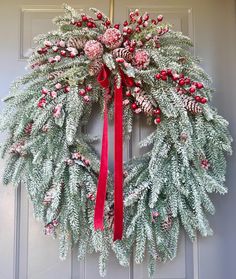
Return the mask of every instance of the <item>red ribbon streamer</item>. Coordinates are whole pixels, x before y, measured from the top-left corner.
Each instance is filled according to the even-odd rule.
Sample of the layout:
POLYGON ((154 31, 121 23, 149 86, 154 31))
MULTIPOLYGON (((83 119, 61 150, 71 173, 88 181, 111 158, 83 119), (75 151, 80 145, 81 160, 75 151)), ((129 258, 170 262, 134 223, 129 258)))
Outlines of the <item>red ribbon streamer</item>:
POLYGON ((104 216, 104 209, 106 196, 106 192, 108 172, 108 119, 107 104, 107 100, 109 88, 109 76, 110 72, 108 68, 104 66, 101 70, 97 78, 97 80, 101 86, 101 87, 105 88, 106 92, 105 94, 104 111, 103 131, 102 142, 102 146, 100 164, 100 169, 97 188, 96 202, 95 207, 94 222, 94 226, 95 230, 99 229, 103 230, 104 228, 103 220, 104 216))
POLYGON ((114 235, 113 240, 122 239, 123 227, 123 122, 122 124, 123 118, 123 106, 122 89, 122 85, 118 88, 116 83, 115 87, 114 106, 114 140, 115 138, 114 144, 114 148, 115 152, 114 157, 114 235))
MULTIPOLYGON (((119 88, 115 81, 114 104, 114 120, 115 124, 114 131, 114 140, 115 138, 114 147, 115 162, 114 165, 114 235, 113 240, 122 239, 123 229, 123 99, 122 84, 126 85, 128 88, 134 85, 133 79, 125 75, 121 69, 120 74, 122 82, 119 88)), ((103 221, 104 217, 104 209, 106 197, 106 192, 108 172, 108 122, 107 101, 109 90, 109 81, 110 71, 104 64, 101 70, 98 75, 97 80, 101 87, 102 87, 106 90, 105 97, 104 119, 103 128, 102 146, 100 166, 100 171, 98 180, 96 200, 95 208, 94 223, 95 230, 99 229, 104 230, 104 225, 103 221)))

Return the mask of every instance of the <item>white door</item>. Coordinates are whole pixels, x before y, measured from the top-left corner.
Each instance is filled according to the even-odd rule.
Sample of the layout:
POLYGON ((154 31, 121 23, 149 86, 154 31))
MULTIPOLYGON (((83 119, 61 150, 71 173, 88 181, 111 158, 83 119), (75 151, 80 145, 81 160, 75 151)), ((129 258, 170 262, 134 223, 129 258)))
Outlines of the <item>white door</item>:
MULTIPOLYGON (((216 92, 214 102, 223 116, 230 121, 231 134, 236 138, 236 122, 235 97, 236 78, 235 29, 236 9, 234 0, 157 0, 115 0, 114 13, 116 22, 121 22, 126 19, 130 9, 137 8, 148 11, 151 15, 163 14, 168 21, 173 24, 175 29, 180 30, 191 37, 194 43, 194 53, 203 58, 202 64, 206 71, 212 76, 216 92)), ((24 189, 20 187, 16 189, 0 187, 0 279, 47 279, 51 278, 64 279, 94 279, 99 278, 96 255, 89 256, 85 262, 77 263, 76 247, 71 253, 67 260, 62 263, 58 257, 58 242, 43 235, 41 224, 34 220, 31 207, 24 189)), ((223 197, 215 196, 216 216, 209 218, 216 235, 206 239, 200 239, 193 244, 182 234, 180 239, 178 257, 172 262, 160 266, 153 278, 170 279, 236 279, 235 251, 236 247, 235 233, 236 227, 234 216, 236 200, 236 191, 233 183, 236 179, 236 158, 232 157, 228 159, 227 185, 229 189, 229 194, 223 197)), ((1 98, 7 95, 10 82, 24 73, 25 61, 34 36, 52 29, 51 18, 61 12, 61 0, 41 0, 39 4, 32 0, 1 0, 0 13, 0 70, 1 98)), ((136 265, 132 263, 129 269, 120 267, 114 257, 110 257, 107 278, 111 279, 147 279, 146 264, 136 265)), ((96 7, 109 14, 109 0, 96 1, 92 0, 66 1, 75 8, 96 7)), ((137 142, 149 132, 142 127, 142 123, 137 121, 136 128, 126 156, 138 155, 137 142)), ((90 129, 91 133, 96 133, 101 125, 101 121, 95 117, 90 129)))

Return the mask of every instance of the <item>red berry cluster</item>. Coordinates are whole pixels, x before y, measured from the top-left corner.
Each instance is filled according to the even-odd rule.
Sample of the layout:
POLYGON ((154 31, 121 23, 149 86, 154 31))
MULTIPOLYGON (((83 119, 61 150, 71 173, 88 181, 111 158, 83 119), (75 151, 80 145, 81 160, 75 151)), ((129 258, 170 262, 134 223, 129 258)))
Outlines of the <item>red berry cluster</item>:
POLYGON ((161 116, 160 118, 161 112, 160 108, 157 108, 153 110, 153 114, 155 117, 154 122, 155 124, 159 124, 161 121, 161 116))
MULTIPOLYGON (((143 111, 145 112, 142 107, 142 105, 137 102, 137 98, 133 97, 137 94, 137 95, 140 94, 142 89, 141 90, 142 83, 141 81, 137 81, 132 88, 128 88, 128 89, 125 93, 126 98, 123 103, 125 104, 123 105, 129 105, 130 103, 130 106, 134 113, 137 114, 141 113, 143 111)), ((155 116, 154 123, 157 124, 161 122, 161 112, 160 108, 155 108, 154 110, 152 106, 149 111, 146 113, 149 115, 155 116)))
POLYGON ((12 145, 9 151, 12 154, 24 157, 27 156, 27 152, 24 148, 26 143, 26 140, 24 139, 22 139, 12 145))
POLYGON ((38 54, 43 55, 50 53, 52 56, 45 58, 45 60, 44 62, 40 61, 41 62, 35 62, 32 66, 31 64, 31 68, 34 68, 41 65, 46 63, 50 63, 52 64, 58 62, 60 62, 62 58, 70 57, 71 58, 75 58, 76 56, 80 56, 84 54, 84 53, 82 50, 78 51, 77 49, 68 47, 67 49, 65 41, 61 40, 53 43, 49 41, 45 41, 44 43, 44 47, 39 48, 37 51, 38 54))
POLYGON ((43 97, 41 98, 40 99, 37 105, 40 108, 44 108, 46 106, 47 102, 47 100, 51 100, 56 98, 58 94, 58 91, 63 90, 65 94, 70 92, 70 88, 69 84, 65 83, 66 84, 57 83, 56 85, 55 83, 53 90, 49 90, 48 88, 42 88, 41 93, 43 97))
POLYGON ((32 131, 33 126, 33 122, 29 122, 25 127, 24 130, 25 134, 30 135, 32 131))
POLYGON ((77 27, 82 28, 80 27, 96 28, 97 26, 95 22, 97 21, 95 20, 100 20, 104 22, 102 23, 105 27, 109 27, 111 24, 110 20, 103 16, 103 14, 99 12, 96 16, 97 17, 96 19, 86 16, 88 15, 83 14, 80 19, 72 21, 71 24, 77 27))
POLYGON ((208 160, 207 159, 203 159, 202 161, 201 159, 201 167, 204 169, 208 170, 210 168, 210 164, 208 160))
POLYGON ((92 91, 93 89, 92 85, 90 84, 89 84, 84 87, 86 88, 80 88, 79 91, 79 95, 83 97, 83 99, 86 103, 90 102, 90 96, 89 98, 88 93, 92 91))
POLYGON ((65 161, 66 164, 70 166, 74 165, 77 162, 75 161, 79 161, 83 163, 85 167, 86 166, 89 167, 90 165, 90 160, 85 158, 83 155, 78 152, 74 152, 72 153, 71 154, 71 158, 70 158, 66 160, 65 161))
POLYGON ((129 17, 130 18, 129 23, 127 20, 123 23, 124 27, 125 27, 132 24, 136 24, 136 32, 140 32, 141 28, 144 27, 144 28, 147 27, 150 23, 156 25, 163 20, 163 16, 161 15, 158 16, 157 19, 150 19, 150 17, 148 13, 146 12, 142 15, 140 15, 140 13, 138 9, 137 9, 134 11, 130 12, 129 17))
MULTIPOLYGON (((129 49, 130 52, 134 52, 136 47, 142 47, 144 44, 152 39, 155 43, 156 47, 160 47, 159 41, 159 37, 169 31, 168 27, 163 28, 159 26, 155 28, 157 30, 153 33, 155 34, 150 33, 142 38, 138 39, 139 40, 134 39, 134 34, 142 32, 145 28, 150 27, 156 25, 163 20, 163 16, 161 15, 158 16, 157 19, 150 19, 149 13, 145 13, 141 16, 138 9, 134 11, 130 12, 130 19, 123 22, 123 26, 122 30, 124 38, 124 46, 129 49)), ((115 24, 114 28, 120 29, 120 24, 115 24)))
POLYGON ((57 227, 59 223, 57 220, 53 220, 53 221, 49 223, 46 225, 45 224, 44 230, 44 234, 47 235, 53 235, 55 231, 55 227, 57 227))
POLYGON ((197 95, 195 95, 200 90, 205 87, 204 86, 201 82, 196 82, 192 81, 189 77, 185 77, 183 73, 179 74, 175 72, 170 69, 164 69, 155 75, 155 78, 158 80, 168 81, 171 80, 171 81, 176 83, 176 89, 179 94, 188 94, 192 95, 194 94, 194 98, 197 102, 204 104, 207 102, 207 98, 197 95))
POLYGON ((100 20, 104 21, 103 25, 108 28, 111 24, 110 20, 106 18, 102 15, 103 14, 99 12, 98 14, 97 12, 97 19, 100 20))
POLYGON ((95 197, 94 193, 89 193, 88 195, 87 193, 87 197, 86 195, 87 199, 89 199, 91 201, 95 201, 96 198, 95 197))
POLYGON ((81 18, 78 20, 72 21, 71 24, 75 26, 80 28, 81 27, 96 28, 96 25, 93 18, 91 18, 85 15, 81 15, 81 18))

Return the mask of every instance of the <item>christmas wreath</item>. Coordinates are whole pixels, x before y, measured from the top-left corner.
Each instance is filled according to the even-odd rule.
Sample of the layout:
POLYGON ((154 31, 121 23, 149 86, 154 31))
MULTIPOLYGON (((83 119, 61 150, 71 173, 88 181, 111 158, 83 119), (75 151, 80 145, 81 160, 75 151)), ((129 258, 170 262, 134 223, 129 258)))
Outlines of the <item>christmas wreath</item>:
POLYGON ((156 19, 150 19, 148 13, 141 14, 138 10, 130 12, 128 20, 121 26, 117 24, 112 25, 105 15, 95 9, 90 9, 96 15, 92 17, 83 12, 79 13, 65 4, 65 14, 56 18, 53 22, 58 25, 58 30, 37 37, 37 46, 29 59, 29 66, 32 70, 13 84, 9 97, 5 98, 6 106, 1 128, 8 131, 8 138, 2 148, 2 155, 9 154, 3 178, 4 183, 22 184, 26 187, 34 208, 34 216, 45 223, 45 235, 60 235, 60 258, 66 258, 69 247, 78 244, 78 259, 84 259, 86 253, 100 252, 99 266, 101 275, 105 275, 105 263, 108 258, 110 247, 114 250, 121 265, 127 266, 133 249, 136 263, 141 263, 147 254, 149 274, 152 274, 157 262, 176 257, 177 243, 181 224, 191 239, 195 239, 197 231, 204 236, 213 234, 205 214, 213 214, 215 209, 207 193, 218 192, 223 194, 227 191, 223 184, 225 179, 225 151, 231 152, 231 139, 227 127, 228 123, 209 104, 213 90, 208 76, 199 65, 199 60, 192 56, 190 49, 192 45, 190 39, 179 32, 171 31, 171 26, 162 23, 163 16, 159 15, 156 19), (122 150, 123 134, 130 134, 132 130, 132 123, 137 113, 147 119, 147 124, 155 127, 152 133, 140 143, 140 147, 149 147, 147 152, 138 158, 133 158, 123 165, 122 150), (94 104, 100 105, 104 118, 101 158, 96 154, 93 144, 96 139, 89 136, 86 130, 94 104), (114 176, 108 172, 108 118, 114 116, 115 125, 114 176))

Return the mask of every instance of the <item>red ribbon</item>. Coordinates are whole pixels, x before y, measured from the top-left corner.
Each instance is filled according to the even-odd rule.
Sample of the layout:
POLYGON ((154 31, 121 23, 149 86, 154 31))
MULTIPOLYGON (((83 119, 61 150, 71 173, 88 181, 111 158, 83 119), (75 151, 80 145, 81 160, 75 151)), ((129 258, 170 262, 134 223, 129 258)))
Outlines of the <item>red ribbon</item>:
POLYGON ((109 78, 110 72, 108 68, 104 66, 98 75, 97 80, 99 83, 101 87, 103 87, 106 91, 105 93, 104 112, 103 128, 102 145, 100 164, 100 169, 97 188, 96 202, 95 207, 94 222, 94 226, 95 230, 99 229, 103 230, 104 228, 103 220, 104 216, 104 208, 106 196, 106 192, 108 172, 108 120, 107 101, 109 90, 109 78))
POLYGON ((117 84, 115 84, 114 107, 114 152, 115 150, 114 157, 114 234, 113 238, 115 242, 115 240, 122 239, 123 227, 123 122, 122 124, 123 118, 123 111, 122 84, 118 89, 117 84))
MULTIPOLYGON (((128 87, 135 85, 133 79, 125 75, 121 69, 120 71, 121 80, 121 84, 118 88, 117 83, 115 81, 114 100, 114 120, 115 124, 114 131, 114 140, 115 138, 114 147, 114 216, 114 240, 122 239, 123 229, 123 99, 122 84, 128 87)), ((104 209, 106 197, 106 192, 108 172, 108 120, 107 101, 110 88, 109 89, 110 84, 109 79, 110 75, 110 71, 104 64, 101 70, 98 75, 97 80, 101 87, 102 87, 106 90, 105 97, 104 119, 103 126, 102 146, 100 166, 100 171, 98 180, 96 200, 95 208, 94 221, 94 226, 95 230, 99 229, 104 230, 104 225, 103 221, 104 217, 104 209)))

